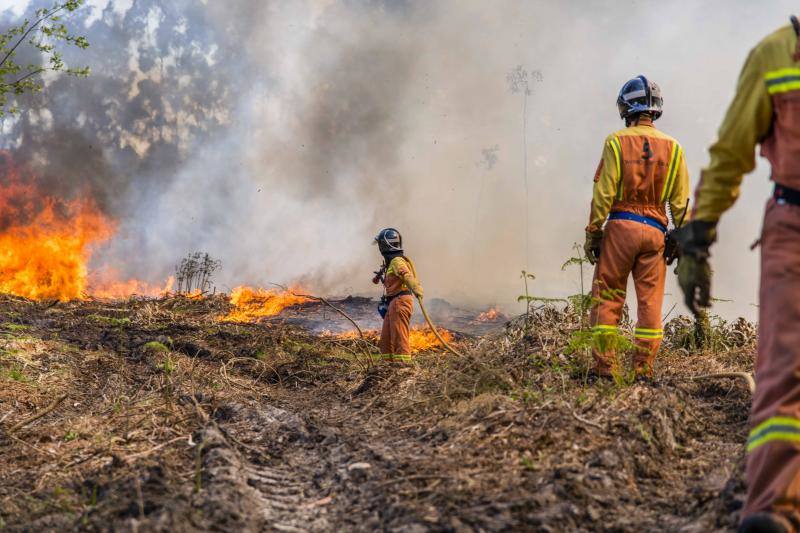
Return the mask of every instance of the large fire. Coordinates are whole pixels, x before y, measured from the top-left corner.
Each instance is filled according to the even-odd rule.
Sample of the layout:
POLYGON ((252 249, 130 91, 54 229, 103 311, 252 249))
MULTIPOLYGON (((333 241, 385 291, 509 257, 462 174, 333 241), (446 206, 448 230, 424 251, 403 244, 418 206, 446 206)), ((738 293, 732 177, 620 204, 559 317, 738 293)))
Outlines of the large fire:
POLYGON ((294 294, 293 289, 285 290, 255 288, 240 286, 232 290, 230 301, 234 308, 220 320, 230 322, 252 322, 264 317, 269 317, 277 315, 285 308, 311 301, 306 297, 294 294))
POLYGON ((57 299, 63 301, 81 299, 87 296, 110 297, 122 297, 134 294, 150 295, 163 291, 161 287, 153 287, 138 281, 118 282, 108 274, 89 273, 88 265, 94 248, 110 239, 116 231, 116 224, 103 214, 91 198, 83 197, 67 200, 44 194, 34 179, 16 167, 8 153, 0 153, 0 291, 32 299, 57 299))

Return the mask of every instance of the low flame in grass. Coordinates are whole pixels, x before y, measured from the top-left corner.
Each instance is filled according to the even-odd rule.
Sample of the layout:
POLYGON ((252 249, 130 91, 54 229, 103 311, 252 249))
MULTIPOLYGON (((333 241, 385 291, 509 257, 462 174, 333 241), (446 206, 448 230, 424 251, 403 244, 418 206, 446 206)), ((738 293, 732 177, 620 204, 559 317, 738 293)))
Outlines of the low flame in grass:
MULTIPOLYGON (((412 353, 416 353, 435 350, 443 350, 443 348, 431 329, 420 327, 413 327, 410 331, 410 335, 409 339, 412 353)), ((341 339, 352 339, 359 338, 358 332, 354 330, 332 335, 336 338, 341 339)), ((454 341, 454 336, 449 330, 442 328, 436 328, 441 336, 446 342, 451 343, 454 341)), ((377 330, 367 330, 363 332, 367 338, 373 338, 377 341, 381 333, 377 330)))
POLYGON ((498 307, 493 307, 486 311, 480 313, 476 320, 480 322, 494 322, 506 319, 505 318, 505 315, 499 311, 498 307))
POLYGON ((220 320, 228 322, 252 322, 264 317, 269 317, 277 315, 286 308, 308 302, 309 298, 293 294, 295 289, 290 289, 285 291, 274 289, 253 288, 244 286, 234 288, 231 294, 230 301, 234 308, 220 320))
MULTIPOLYGON (((428 328, 412 328, 410 332, 410 341, 412 353, 414 353, 436 349, 443 349, 434 332, 428 328)), ((450 343, 454 340, 451 332, 442 328, 437 328, 438 333, 446 342, 450 343)))
MULTIPOLYGON (((163 286, 152 285, 142 281, 133 279, 125 281, 115 281, 112 279, 92 279, 91 285, 89 289, 89 293, 92 297, 104 299, 120 299, 129 297, 134 295, 152 297, 165 295, 169 293, 174 285, 174 277, 170 276, 163 286)), ((97 276, 99 277, 106 278, 106 276, 97 276)))
POLYGON ((74 199, 62 199, 47 194, 38 186, 35 178, 15 165, 8 152, 0 152, 0 292, 37 300, 43 299, 72 300, 93 296, 125 297, 134 294, 157 295, 160 290, 138 281, 118 282, 108 271, 89 274, 88 265, 94 248, 112 238, 116 230, 116 223, 105 215, 90 197, 78 197, 74 199))

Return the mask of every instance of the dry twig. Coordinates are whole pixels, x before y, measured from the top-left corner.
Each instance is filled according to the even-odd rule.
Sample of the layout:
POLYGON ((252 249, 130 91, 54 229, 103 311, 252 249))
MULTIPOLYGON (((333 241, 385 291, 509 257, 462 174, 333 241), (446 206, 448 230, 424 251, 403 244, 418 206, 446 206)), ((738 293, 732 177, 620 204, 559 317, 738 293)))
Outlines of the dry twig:
POLYGON ((35 421, 41 418, 56 409, 68 396, 66 393, 55 400, 45 408, 32 416, 19 422, 7 430, 7 434, 12 434, 35 421))

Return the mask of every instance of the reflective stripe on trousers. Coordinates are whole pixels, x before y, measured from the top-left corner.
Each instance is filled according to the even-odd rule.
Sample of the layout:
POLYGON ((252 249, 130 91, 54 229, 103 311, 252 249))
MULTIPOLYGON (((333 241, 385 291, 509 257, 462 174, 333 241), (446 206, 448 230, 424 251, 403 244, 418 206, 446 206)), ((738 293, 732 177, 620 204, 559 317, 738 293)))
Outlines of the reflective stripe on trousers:
POLYGON ((792 205, 778 205, 771 199, 767 205, 762 231, 758 351, 755 368, 756 389, 753 398, 750 419, 751 429, 747 444, 747 479, 748 491, 743 517, 761 511, 779 512, 787 516, 800 519, 800 207, 792 205))
MULTIPOLYGON (((639 222, 626 220, 609 220, 605 227, 600 257, 595 269, 592 295, 595 302, 590 313, 594 336, 615 333, 621 317, 628 277, 633 276, 638 305, 637 323, 635 333, 635 349, 632 354, 635 369, 641 373, 651 373, 654 359, 661 342, 661 315, 666 273, 666 266, 663 258, 664 234, 657 229, 639 222)), ((596 373, 609 374, 616 365, 615 342, 595 344, 594 356, 596 373)))

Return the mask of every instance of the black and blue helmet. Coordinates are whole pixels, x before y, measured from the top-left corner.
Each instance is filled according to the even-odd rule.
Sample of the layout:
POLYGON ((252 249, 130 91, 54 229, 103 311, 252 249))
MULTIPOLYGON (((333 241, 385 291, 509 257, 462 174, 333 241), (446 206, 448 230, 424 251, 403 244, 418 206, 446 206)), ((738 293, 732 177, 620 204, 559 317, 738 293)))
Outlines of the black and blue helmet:
POLYGON ((659 86, 641 74, 625 83, 618 94, 617 104, 621 118, 626 119, 641 113, 646 113, 652 116, 653 121, 657 119, 661 116, 663 102, 659 86))
POLYGON ((391 228, 387 228, 380 231, 380 232, 374 239, 374 243, 378 245, 379 250, 382 254, 397 253, 403 253, 402 238, 398 230, 391 228))

